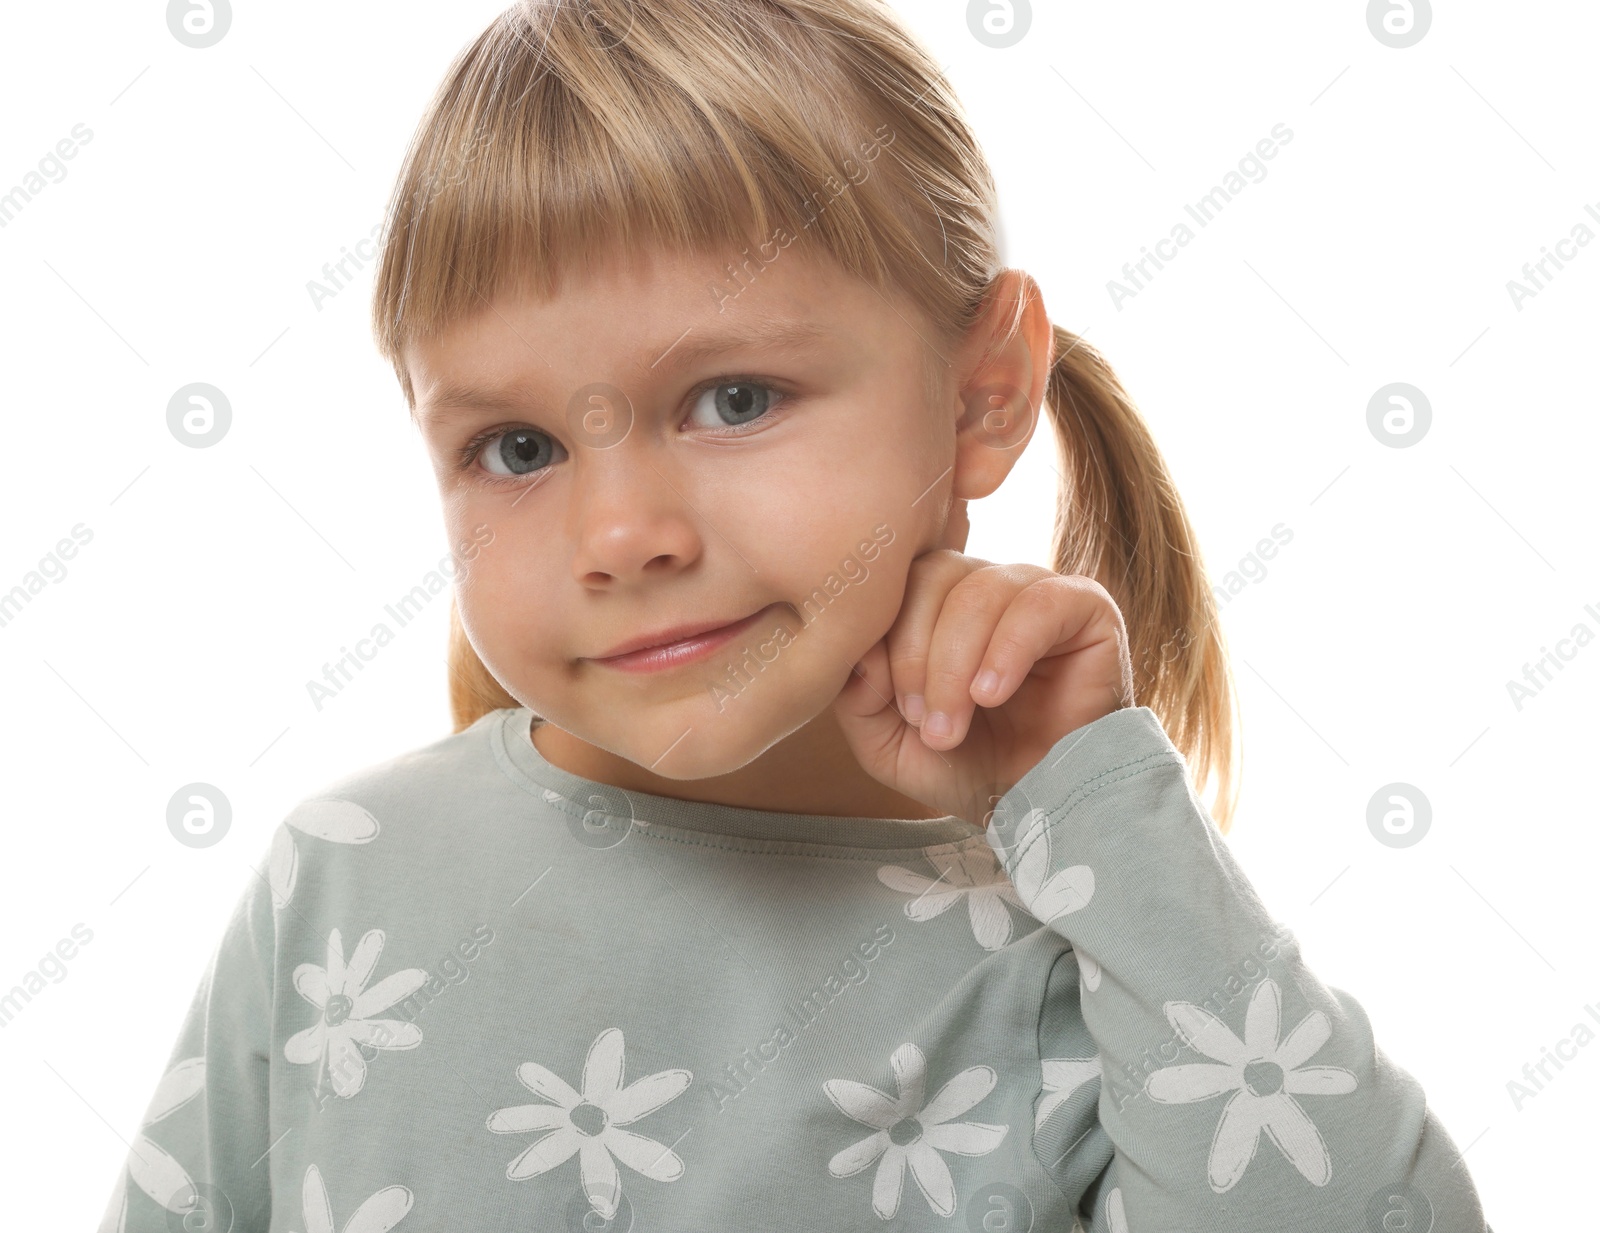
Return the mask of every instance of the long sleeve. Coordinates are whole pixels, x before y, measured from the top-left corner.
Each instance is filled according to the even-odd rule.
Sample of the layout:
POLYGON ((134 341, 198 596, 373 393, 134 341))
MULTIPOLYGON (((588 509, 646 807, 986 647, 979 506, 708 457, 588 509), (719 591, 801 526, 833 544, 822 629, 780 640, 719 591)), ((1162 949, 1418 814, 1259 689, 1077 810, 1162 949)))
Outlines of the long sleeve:
POLYGON ((235 1233, 256 1233, 268 1229, 270 1212, 268 1109, 275 927, 270 890, 264 877, 252 872, 198 988, 144 1118, 134 1133, 100 1227, 102 1233, 167 1233, 173 1229, 230 1229, 235 1233))
POLYGON ((1455 1144, 1427 1107, 1421 1085, 1377 1048, 1366 1013, 1350 994, 1326 986, 1304 965, 1291 932, 1271 918, 1190 785, 1186 764, 1149 707, 1122 709, 1064 736, 1000 801, 986 835, 1029 912, 1072 944, 1050 973, 1038 1032, 1044 1082, 1034 1125, 1034 1153, 1075 1205, 1088 1233, 1236 1233, 1404 1228, 1484 1233, 1484 1214, 1455 1144))

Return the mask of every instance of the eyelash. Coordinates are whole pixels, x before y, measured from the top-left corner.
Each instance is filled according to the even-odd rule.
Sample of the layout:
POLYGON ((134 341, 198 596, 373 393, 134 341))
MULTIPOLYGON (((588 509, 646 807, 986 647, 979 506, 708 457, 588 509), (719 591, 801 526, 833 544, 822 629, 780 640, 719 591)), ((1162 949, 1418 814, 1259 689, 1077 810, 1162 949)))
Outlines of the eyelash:
MULTIPOLYGON (((741 436, 778 414, 793 401, 795 395, 780 384, 749 374, 722 374, 704 381, 689 392, 688 400, 691 407, 706 391, 725 385, 755 385, 779 395, 779 401, 763 415, 743 426, 733 426, 711 433, 716 436, 741 436)), ((484 448, 496 439, 525 425, 498 425, 478 434, 462 447, 459 454, 461 470, 470 470, 484 448)), ((492 486, 507 487, 525 487, 531 482, 535 483, 552 468, 548 466, 536 473, 522 476, 502 476, 481 470, 478 480, 492 486)))

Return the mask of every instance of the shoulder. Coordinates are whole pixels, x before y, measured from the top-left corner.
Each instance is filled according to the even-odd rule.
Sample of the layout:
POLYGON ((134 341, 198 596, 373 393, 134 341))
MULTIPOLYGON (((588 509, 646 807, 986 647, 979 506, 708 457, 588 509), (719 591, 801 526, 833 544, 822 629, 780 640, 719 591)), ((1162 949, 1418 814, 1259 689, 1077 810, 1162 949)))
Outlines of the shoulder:
POLYGON ((490 741, 510 711, 498 710, 486 714, 469 727, 358 768, 327 782, 300 802, 295 809, 319 800, 336 799, 356 801, 383 808, 413 800, 443 785, 496 770, 490 741))
POLYGON ((273 832, 268 859, 268 877, 275 907, 285 907, 308 878, 314 880, 391 882, 409 870, 427 869, 444 860, 457 867, 468 862, 470 853, 494 850, 494 824, 512 825, 518 811, 504 807, 507 794, 521 794, 499 768, 491 741, 507 713, 495 710, 463 730, 366 765, 332 779, 294 803, 273 832))

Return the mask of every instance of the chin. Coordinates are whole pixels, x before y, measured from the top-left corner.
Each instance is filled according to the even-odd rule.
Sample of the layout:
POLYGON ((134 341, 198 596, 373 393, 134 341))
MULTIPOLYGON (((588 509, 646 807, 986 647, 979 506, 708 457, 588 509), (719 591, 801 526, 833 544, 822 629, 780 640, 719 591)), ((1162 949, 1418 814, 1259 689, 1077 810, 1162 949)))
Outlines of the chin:
POLYGON ((736 731, 719 725, 715 727, 697 726, 681 739, 682 727, 677 728, 677 735, 661 741, 652 753, 640 752, 639 764, 665 779, 688 781, 713 778, 737 771, 757 758, 786 734, 778 733, 768 736, 748 728, 736 731), (662 757, 659 751, 669 746, 670 750, 662 757))
POLYGON ((726 775, 744 767, 815 717, 791 698, 782 708, 773 707, 776 697, 768 697, 764 708, 752 704, 757 700, 749 697, 732 703, 720 712, 714 707, 662 708, 659 715, 633 728, 624 739, 628 749, 615 751, 663 778, 681 781, 705 779, 726 775))

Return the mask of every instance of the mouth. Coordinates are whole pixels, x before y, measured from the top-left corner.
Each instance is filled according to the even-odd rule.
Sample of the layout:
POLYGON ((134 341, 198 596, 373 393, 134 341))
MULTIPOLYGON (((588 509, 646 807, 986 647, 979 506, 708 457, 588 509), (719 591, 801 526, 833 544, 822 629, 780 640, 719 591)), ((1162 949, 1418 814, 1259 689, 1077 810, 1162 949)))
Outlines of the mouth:
POLYGON ((676 667, 704 659, 755 624, 773 605, 731 623, 710 627, 689 625, 648 635, 619 644, 622 649, 605 656, 591 657, 592 663, 629 672, 654 672, 676 667))

